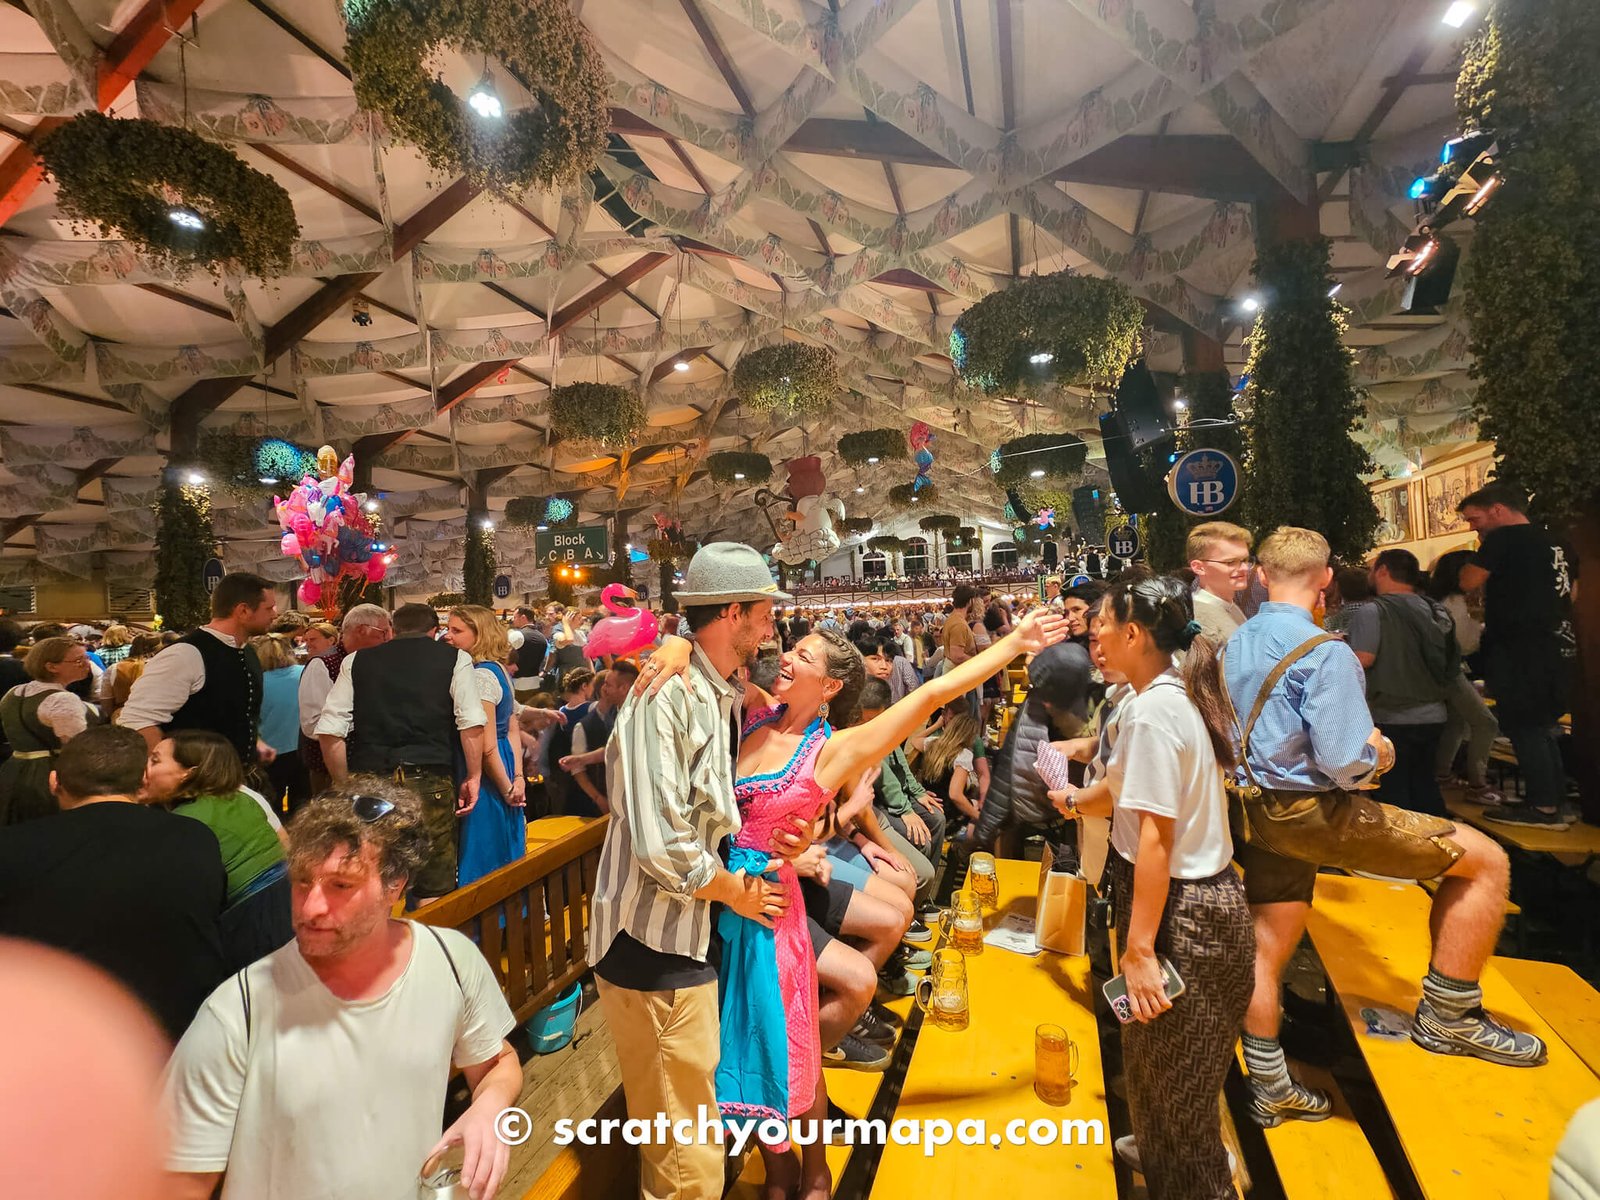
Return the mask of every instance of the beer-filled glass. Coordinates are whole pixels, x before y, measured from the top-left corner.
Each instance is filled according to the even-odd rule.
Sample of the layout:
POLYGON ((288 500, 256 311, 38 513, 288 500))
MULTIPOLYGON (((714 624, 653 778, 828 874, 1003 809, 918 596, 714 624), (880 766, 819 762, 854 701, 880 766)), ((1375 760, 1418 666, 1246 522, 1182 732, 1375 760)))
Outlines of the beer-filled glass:
POLYGON ((970 857, 967 886, 977 898, 982 906, 992 909, 998 907, 998 888, 995 859, 992 854, 985 852, 977 852, 970 857))
POLYGON ((951 907, 941 911, 939 922, 940 931, 947 943, 965 955, 974 956, 982 954, 984 933, 982 907, 977 897, 971 891, 963 890, 952 895, 951 907))
POLYGON ((1078 1046, 1070 1040, 1063 1027, 1053 1024, 1041 1024, 1036 1027, 1036 1068, 1034 1091, 1047 1105, 1064 1106, 1070 1102, 1074 1076, 1078 1066, 1078 1046))
POLYGON ((966 1029, 970 1022, 970 1009, 964 956, 957 951, 946 947, 937 952, 930 969, 918 982, 915 998, 918 1004, 939 1028, 954 1031, 966 1029))

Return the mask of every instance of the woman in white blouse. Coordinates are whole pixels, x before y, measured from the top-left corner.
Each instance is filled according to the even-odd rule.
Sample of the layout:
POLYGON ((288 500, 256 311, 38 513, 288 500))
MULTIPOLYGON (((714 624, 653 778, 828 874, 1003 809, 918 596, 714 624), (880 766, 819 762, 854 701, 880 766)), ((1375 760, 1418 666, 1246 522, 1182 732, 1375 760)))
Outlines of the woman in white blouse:
POLYGON ((521 728, 512 718, 515 708, 511 682, 503 664, 510 654, 507 631, 492 611, 482 606, 466 605, 450 609, 445 640, 474 659, 473 674, 489 727, 496 735, 483 741, 482 784, 476 805, 462 816, 457 885, 463 887, 526 854, 525 779, 521 770, 521 728))
POLYGON ((56 637, 43 639, 31 648, 24 663, 31 680, 10 690, 0 702, 0 719, 14 754, 0 768, 0 827, 58 811, 49 784, 54 756, 65 743, 83 731, 98 714, 66 687, 90 676, 86 647, 70 637, 56 637))

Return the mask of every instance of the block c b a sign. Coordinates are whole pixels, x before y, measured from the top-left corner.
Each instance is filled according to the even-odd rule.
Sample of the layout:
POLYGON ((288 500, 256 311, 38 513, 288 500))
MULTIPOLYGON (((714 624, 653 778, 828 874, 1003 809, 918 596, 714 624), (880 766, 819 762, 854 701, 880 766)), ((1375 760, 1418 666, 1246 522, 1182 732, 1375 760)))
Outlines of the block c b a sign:
POLYGON ((1179 510, 1190 516, 1205 517, 1218 515, 1232 506, 1239 494, 1240 474, 1237 463, 1225 452, 1202 448, 1180 456, 1168 474, 1167 489, 1170 498, 1179 510))

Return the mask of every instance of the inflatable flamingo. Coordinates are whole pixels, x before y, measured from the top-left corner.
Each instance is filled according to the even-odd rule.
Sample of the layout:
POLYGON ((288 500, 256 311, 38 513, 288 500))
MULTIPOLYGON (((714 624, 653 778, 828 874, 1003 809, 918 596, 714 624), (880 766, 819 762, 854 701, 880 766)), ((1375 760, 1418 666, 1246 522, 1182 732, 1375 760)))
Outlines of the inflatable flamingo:
POLYGON ((657 638, 659 623, 656 614, 639 607, 625 607, 616 603, 616 598, 624 596, 637 600, 637 593, 623 585, 614 583, 606 586, 601 593, 601 602, 611 615, 603 619, 595 625, 584 648, 584 655, 592 660, 607 656, 628 656, 654 644, 657 638))

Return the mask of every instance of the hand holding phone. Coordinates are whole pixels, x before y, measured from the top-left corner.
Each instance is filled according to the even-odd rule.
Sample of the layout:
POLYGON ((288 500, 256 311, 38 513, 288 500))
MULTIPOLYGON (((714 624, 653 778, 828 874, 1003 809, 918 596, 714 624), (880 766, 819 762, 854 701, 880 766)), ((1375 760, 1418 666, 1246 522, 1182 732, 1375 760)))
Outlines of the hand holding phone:
MULTIPOLYGON (((1103 992, 1114 1014, 1121 1023, 1126 1024, 1136 1019, 1132 1004, 1128 996, 1126 976, 1120 973, 1104 985, 1103 992)), ((1168 959, 1159 955, 1157 961, 1161 969, 1164 981, 1164 993, 1169 1002, 1181 995, 1186 989, 1186 985, 1168 959)))
POLYGON ((1068 769, 1069 761, 1065 755, 1050 742, 1041 742, 1034 767, 1045 784, 1048 791, 1062 791, 1072 786, 1068 769))

